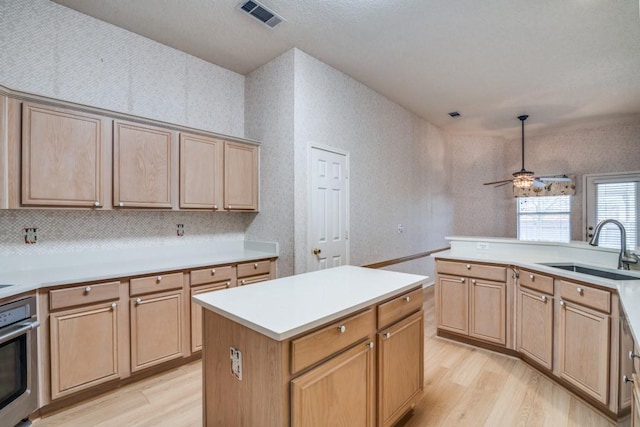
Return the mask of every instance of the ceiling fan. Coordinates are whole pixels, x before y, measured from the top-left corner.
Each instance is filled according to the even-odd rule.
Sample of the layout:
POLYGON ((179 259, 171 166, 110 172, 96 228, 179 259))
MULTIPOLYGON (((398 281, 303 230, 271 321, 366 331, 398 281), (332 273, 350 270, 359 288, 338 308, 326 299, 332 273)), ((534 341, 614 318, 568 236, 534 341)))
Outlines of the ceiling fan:
POLYGON ((513 183, 514 187, 525 188, 536 187, 540 189, 546 187, 545 181, 568 182, 572 180, 565 175, 556 175, 541 177, 534 176, 534 172, 526 170, 524 165, 525 161, 524 148, 524 122, 530 116, 526 115, 522 115, 517 118, 521 121, 522 129, 522 166, 521 170, 513 173, 513 179, 510 179, 485 183, 482 185, 494 185, 494 187, 498 187, 513 183))

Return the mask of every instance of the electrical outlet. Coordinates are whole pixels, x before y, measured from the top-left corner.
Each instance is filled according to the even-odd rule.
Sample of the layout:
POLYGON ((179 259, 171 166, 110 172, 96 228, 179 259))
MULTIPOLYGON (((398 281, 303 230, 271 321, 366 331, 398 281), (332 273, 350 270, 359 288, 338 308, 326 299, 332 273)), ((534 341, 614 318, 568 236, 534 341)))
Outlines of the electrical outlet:
POLYGON ((242 381, 242 355, 241 351, 233 347, 230 347, 231 370, 231 374, 239 380, 242 381))
POLYGON ((37 228, 33 227, 29 228, 24 228, 24 234, 23 232, 24 240, 25 244, 36 244, 37 242, 37 228))
POLYGON ((184 236, 185 229, 184 228, 184 224, 177 224, 177 236, 181 237, 184 236))
POLYGON ((404 233, 404 228, 403 224, 398 224, 397 231, 399 234, 404 233))
POLYGON ((477 242, 476 246, 478 250, 485 250, 489 249, 489 243, 487 242, 477 242))

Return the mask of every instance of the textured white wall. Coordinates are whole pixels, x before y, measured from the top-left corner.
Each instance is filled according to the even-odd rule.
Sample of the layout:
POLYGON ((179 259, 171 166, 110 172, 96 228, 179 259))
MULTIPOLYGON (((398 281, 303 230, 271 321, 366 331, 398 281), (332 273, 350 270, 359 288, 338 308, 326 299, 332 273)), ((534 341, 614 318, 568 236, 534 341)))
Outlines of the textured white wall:
POLYGON ((294 253, 294 213, 293 192, 294 180, 293 157, 294 104, 294 50, 291 50, 249 74, 246 79, 245 102, 246 107, 245 118, 245 132, 247 136, 261 141, 261 213, 254 215, 246 233, 248 239, 274 241, 279 242, 280 255, 278 265, 278 276, 293 275, 294 253))
MULTIPOLYGON (((351 264, 359 265, 391 259, 445 246, 444 236, 452 233, 451 211, 452 205, 448 184, 451 170, 448 166, 451 161, 450 151, 446 150, 446 138, 437 128, 346 75, 299 50, 295 50, 295 255, 295 272, 306 271, 307 255, 307 163, 308 148, 311 142, 350 151, 351 264), (406 228, 403 234, 397 234, 397 226, 400 222, 406 228)), ((432 275, 432 262, 426 259, 420 273, 432 275)))

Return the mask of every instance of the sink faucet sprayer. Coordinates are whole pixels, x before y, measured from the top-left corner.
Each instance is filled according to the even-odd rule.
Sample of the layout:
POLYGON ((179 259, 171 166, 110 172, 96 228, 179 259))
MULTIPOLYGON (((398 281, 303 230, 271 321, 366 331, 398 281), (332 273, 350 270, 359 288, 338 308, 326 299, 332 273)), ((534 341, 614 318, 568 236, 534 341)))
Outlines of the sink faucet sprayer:
POLYGON ((618 260, 618 269, 625 270, 629 270, 629 264, 638 264, 640 261, 639 256, 632 252, 630 257, 627 257, 626 252, 626 231, 622 223, 613 219, 607 219, 598 223, 596 226, 589 244, 593 246, 598 246, 599 237, 603 226, 609 223, 616 225, 620 231, 621 243, 620 252, 618 260))

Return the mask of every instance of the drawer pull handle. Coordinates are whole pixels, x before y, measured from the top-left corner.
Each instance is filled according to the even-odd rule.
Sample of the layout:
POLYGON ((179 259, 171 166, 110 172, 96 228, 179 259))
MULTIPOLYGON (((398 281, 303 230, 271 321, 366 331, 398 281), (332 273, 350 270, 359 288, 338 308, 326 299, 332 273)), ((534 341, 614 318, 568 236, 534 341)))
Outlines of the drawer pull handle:
POLYGON ((634 383, 634 381, 626 375, 623 376, 623 381, 626 383, 634 383))
POLYGON ((560 306, 564 307, 566 304, 564 301, 560 301, 560 306))
POLYGON ((142 301, 141 298, 137 298, 136 300, 136 304, 139 304, 137 305, 141 304, 142 301))
POLYGON ((637 358, 640 359, 640 355, 632 353, 634 352, 630 350, 628 355, 629 359, 637 358))
POLYGON ((533 281, 535 280, 535 277, 532 273, 530 276, 530 280, 533 281))
POLYGON ((410 298, 411 297, 408 296, 404 297, 404 301, 408 303, 409 301, 410 303, 410 298))
POLYGON ((161 282, 162 278, 162 276, 157 276, 157 282, 161 282))
POLYGON ((374 343, 373 342, 369 342, 367 345, 368 348, 371 349, 374 347, 374 343))
POLYGON ((470 270, 471 266, 470 264, 466 264, 465 266, 468 270, 469 268, 470 270))
POLYGON ((578 287, 577 289, 576 287, 576 291, 579 293, 577 294, 581 294, 582 295, 584 291, 583 288, 578 287))
POLYGON ((346 326, 344 325, 339 325, 341 326, 337 326, 339 327, 337 328, 340 333, 345 333, 346 331, 346 326))
POLYGON ((111 308, 114 309, 118 306, 117 305, 115 302, 111 304, 111 308))
POLYGON ((547 300, 547 296, 543 296, 545 295, 541 296, 541 301, 545 302, 546 304, 547 300))
POLYGON ((465 282, 465 278, 460 278, 460 282, 463 283, 465 282))
POLYGON ((387 332, 384 334, 384 338, 387 339, 391 337, 391 333, 390 332, 387 332))
POLYGON ((88 287, 85 287, 85 293, 86 293, 88 294, 91 290, 92 288, 90 286, 86 286, 88 287))
POLYGON ((211 269, 211 274, 214 275, 215 275, 216 271, 215 269, 211 269))

